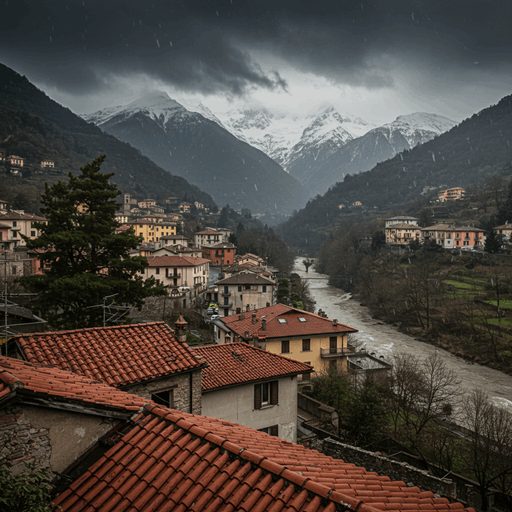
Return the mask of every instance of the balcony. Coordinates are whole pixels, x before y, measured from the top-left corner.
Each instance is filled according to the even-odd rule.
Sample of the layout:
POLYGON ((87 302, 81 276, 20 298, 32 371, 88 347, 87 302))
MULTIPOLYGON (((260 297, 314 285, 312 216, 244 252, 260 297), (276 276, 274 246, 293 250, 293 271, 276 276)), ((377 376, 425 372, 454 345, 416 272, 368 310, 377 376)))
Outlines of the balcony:
POLYGON ((181 273, 166 273, 166 277, 169 278, 181 278, 181 273))
POLYGON ((327 358, 325 359, 333 358, 337 358, 355 354, 355 348, 349 345, 346 347, 341 347, 333 348, 321 349, 321 358, 327 358))
POLYGON ((227 309, 225 308, 232 309, 233 307, 233 302, 232 302, 228 304, 218 304, 219 309, 227 309))
POLYGON ((223 293, 221 294, 223 298, 224 297, 229 297, 231 296, 231 292, 226 292, 228 293, 223 293))

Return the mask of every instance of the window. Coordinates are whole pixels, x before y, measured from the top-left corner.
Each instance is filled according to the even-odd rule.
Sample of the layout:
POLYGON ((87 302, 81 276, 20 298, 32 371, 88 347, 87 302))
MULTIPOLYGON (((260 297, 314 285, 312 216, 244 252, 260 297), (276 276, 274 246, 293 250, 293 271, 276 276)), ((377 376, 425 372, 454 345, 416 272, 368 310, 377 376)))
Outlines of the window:
POLYGON ((12 223, 13 227, 17 227, 17 221, 13 221, 13 225, 12 223))
POLYGON ((274 425, 272 426, 260 429, 258 430, 260 431, 276 437, 278 436, 278 425, 274 425))
POLYGON ((251 285, 250 284, 246 284, 245 286, 244 284, 244 288, 245 290, 249 290, 251 289, 251 285))
POLYGON ((31 236, 34 237, 36 236, 36 231, 35 230, 31 230, 31 236))
POLYGON ((155 272, 157 275, 160 274, 160 268, 156 268, 156 272, 155 272))
POLYGON ((281 353, 290 353, 289 340, 284 340, 282 341, 281 342, 281 353))
POLYGON ((241 292, 242 291, 242 287, 240 284, 238 287, 238 292, 241 292))
POLYGON ((308 352, 311 350, 310 347, 310 339, 303 339, 302 342, 302 351, 304 352, 308 352))
POLYGON ((267 286, 266 285, 262 285, 262 292, 265 293, 266 293, 267 289, 267 286))
POLYGON ((260 409, 266 405, 274 405, 278 403, 278 381, 273 381, 271 382, 262 383, 254 385, 254 409, 260 409))
MULTIPOLYGON (((311 378, 311 374, 309 373, 303 373, 302 376, 302 381, 309 381, 311 378)), ((307 364, 311 365, 311 362, 308 361, 304 363, 307 364)))
POLYGON ((158 404, 171 408, 174 408, 174 388, 169 390, 161 391, 151 395, 151 399, 158 404))

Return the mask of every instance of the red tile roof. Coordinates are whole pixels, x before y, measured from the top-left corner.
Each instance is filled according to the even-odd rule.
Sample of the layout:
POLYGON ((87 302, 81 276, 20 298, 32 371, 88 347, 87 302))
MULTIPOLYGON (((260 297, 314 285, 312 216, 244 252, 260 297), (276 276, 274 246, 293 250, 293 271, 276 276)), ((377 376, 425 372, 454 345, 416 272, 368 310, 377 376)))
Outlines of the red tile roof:
POLYGON ((17 341, 21 347, 26 358, 30 362, 57 366, 63 369, 98 380, 104 380, 107 384, 118 387, 195 369, 199 369, 202 365, 186 344, 179 341, 174 337, 174 331, 162 322, 98 328, 93 328, 20 335, 16 336, 17 341))
POLYGON ((240 314, 233 315, 220 319, 229 329, 245 339, 247 331, 250 337, 254 336, 263 337, 267 339, 298 336, 330 335, 357 332, 357 329, 338 322, 333 326, 333 320, 282 304, 272 306, 240 314), (266 321, 266 328, 264 331, 262 319, 266 321), (253 313, 257 321, 253 323, 253 313), (303 317, 306 321, 298 320, 303 317))
POLYGON ((305 373, 314 370, 311 365, 290 359, 277 354, 271 353, 245 343, 231 343, 227 344, 216 345, 194 348, 194 352, 202 356, 209 366, 202 371, 202 392, 210 391, 225 387, 261 380, 305 373))
POLYGON ((198 266, 206 263, 210 263, 209 259, 202 258, 198 258, 187 256, 166 256, 157 256, 148 258, 149 267, 189 267, 198 266))
POLYGON ((94 408, 122 409, 131 415, 149 401, 134 394, 130 394, 100 382, 60 369, 38 365, 12 358, 0 356, 0 408, 5 401, 13 399, 21 395, 25 395, 30 392, 28 396, 48 399, 50 397, 54 405, 60 402, 80 402, 84 405, 94 408))
POLYGON ((98 512, 123 511, 161 512, 168 511, 217 511, 264 512, 268 511, 311 512, 333 512, 341 510, 356 510, 360 512, 419 510, 430 512, 438 511, 467 510, 459 503, 451 504, 445 498, 436 498, 432 492, 423 492, 417 487, 409 487, 403 482, 393 482, 388 478, 306 448, 227 421, 181 413, 151 405, 145 408, 148 414, 129 433, 124 436, 77 480, 53 501, 62 512, 73 512, 93 510, 98 512))

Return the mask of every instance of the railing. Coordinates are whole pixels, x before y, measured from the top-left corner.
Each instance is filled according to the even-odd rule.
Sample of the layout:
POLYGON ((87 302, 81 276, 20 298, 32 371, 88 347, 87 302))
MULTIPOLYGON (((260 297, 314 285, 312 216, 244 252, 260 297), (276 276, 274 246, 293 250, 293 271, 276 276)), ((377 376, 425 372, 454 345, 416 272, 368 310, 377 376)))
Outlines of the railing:
POLYGON ((223 292, 221 295, 224 297, 228 297, 231 296, 231 292, 223 292))
POLYGON ((322 358, 329 358, 342 357, 347 355, 351 355, 355 353, 355 348, 349 345, 350 346, 322 349, 320 354, 322 358))

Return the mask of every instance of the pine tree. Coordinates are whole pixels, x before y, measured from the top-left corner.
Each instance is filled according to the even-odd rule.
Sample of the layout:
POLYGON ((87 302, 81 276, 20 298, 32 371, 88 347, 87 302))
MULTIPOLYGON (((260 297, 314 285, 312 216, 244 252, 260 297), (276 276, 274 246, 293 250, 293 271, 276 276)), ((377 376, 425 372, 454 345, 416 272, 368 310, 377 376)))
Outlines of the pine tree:
POLYGON ((496 253, 500 250, 502 245, 502 241, 501 236, 498 235, 495 230, 491 230, 487 236, 485 242, 484 248, 486 252, 491 253, 496 253))
POLYGON ((143 280, 140 272, 148 265, 146 257, 129 257, 129 251, 136 248, 141 241, 131 229, 120 233, 115 233, 119 225, 114 215, 121 204, 115 201, 120 192, 115 184, 108 183, 113 174, 102 174, 99 169, 105 159, 104 155, 83 166, 78 177, 69 172, 69 183, 59 182, 50 187, 46 183, 42 201, 42 211, 48 222, 35 225, 42 233, 35 240, 25 239, 28 249, 37 251, 43 273, 24 277, 19 280, 28 290, 37 293, 36 306, 52 327, 69 329, 103 325, 103 312, 100 306, 106 297, 112 296, 116 303, 140 307, 147 296, 163 293, 163 288, 156 287, 153 279, 143 280))

